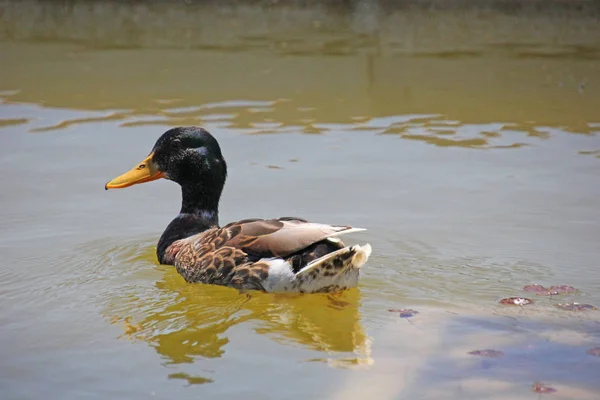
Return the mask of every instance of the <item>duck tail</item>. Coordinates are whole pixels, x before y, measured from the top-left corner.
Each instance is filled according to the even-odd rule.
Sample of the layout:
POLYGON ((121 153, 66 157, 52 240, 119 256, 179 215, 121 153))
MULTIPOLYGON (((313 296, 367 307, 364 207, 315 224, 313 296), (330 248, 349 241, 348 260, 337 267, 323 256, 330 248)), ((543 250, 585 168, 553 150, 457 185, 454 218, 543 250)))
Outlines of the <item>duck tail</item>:
POLYGON ((304 292, 333 292, 345 290, 356 286, 358 282, 359 272, 360 268, 365 265, 372 252, 370 244, 356 245, 346 247, 327 254, 313 261, 296 273, 296 279, 299 284, 299 288, 304 292))

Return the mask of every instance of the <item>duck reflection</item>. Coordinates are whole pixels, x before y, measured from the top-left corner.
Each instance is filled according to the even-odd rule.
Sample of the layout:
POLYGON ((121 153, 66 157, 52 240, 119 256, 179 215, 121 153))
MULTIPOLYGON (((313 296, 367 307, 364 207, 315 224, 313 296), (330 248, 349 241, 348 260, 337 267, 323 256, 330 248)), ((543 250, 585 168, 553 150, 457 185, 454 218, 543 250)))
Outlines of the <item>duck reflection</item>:
MULTIPOLYGON (((234 289, 217 286, 186 283, 172 267, 156 266, 162 277, 153 283, 148 279, 148 285, 141 285, 139 281, 112 300, 105 313, 112 323, 122 325, 124 332, 122 336, 134 340, 144 340, 171 364, 192 363, 197 357, 208 358, 222 357, 230 340, 227 333, 230 328, 240 324, 247 324, 248 329, 256 333, 267 336, 282 345, 299 344, 309 349, 322 352, 325 356, 310 361, 326 362, 335 367, 349 367, 371 363, 369 340, 361 325, 359 311, 360 293, 357 288, 340 294, 280 295, 255 292, 240 293, 234 289)), ((144 268, 148 271, 148 257, 152 257, 148 252, 142 265, 138 265, 140 271, 144 268)))

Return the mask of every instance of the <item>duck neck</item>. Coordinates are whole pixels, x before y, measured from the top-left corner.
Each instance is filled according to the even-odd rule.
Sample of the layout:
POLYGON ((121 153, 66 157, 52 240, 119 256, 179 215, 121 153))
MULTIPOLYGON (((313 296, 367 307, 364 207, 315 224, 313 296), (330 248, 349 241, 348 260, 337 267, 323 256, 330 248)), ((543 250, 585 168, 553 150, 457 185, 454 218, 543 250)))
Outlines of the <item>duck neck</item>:
POLYGON ((202 232, 206 230, 219 225, 218 216, 218 206, 220 193, 208 192, 199 185, 182 185, 182 204, 180 212, 171 222, 160 237, 157 247, 157 255, 158 259, 161 264, 173 264, 174 253, 166 256, 167 249, 176 241, 202 232))

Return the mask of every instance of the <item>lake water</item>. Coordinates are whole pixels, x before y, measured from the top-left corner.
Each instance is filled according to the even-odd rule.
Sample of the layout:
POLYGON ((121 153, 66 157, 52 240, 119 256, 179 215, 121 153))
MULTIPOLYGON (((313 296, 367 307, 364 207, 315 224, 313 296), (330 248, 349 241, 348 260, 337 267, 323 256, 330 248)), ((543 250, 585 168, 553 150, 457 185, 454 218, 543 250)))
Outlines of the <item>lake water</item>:
POLYGON ((600 345, 600 311, 572 312, 554 305, 576 302, 600 306, 600 36, 598 12, 589 2, 560 3, 547 9, 498 7, 494 1, 483 7, 393 7, 385 2, 360 1, 352 7, 227 5, 163 3, 4 1, 0 13, 0 185, 2 189, 0 213, 0 389, 3 399, 141 399, 156 398, 367 399, 536 399, 531 386, 540 381, 556 389, 555 399, 600 399, 600 358, 586 352, 600 345), (179 208, 179 190, 173 182, 159 181, 121 191, 104 192, 104 184, 146 156, 161 133, 173 126, 203 125, 219 139, 230 171, 221 203, 221 223, 249 217, 299 216, 316 221, 368 228, 345 239, 347 243, 370 243, 375 251, 363 271, 360 286, 339 296, 244 294, 228 288, 186 284, 173 268, 156 264, 155 242, 179 208), (525 284, 571 285, 580 290, 569 295, 541 296, 523 291, 525 284), (526 296, 535 302, 523 307, 499 305, 500 298, 526 296), (502 351, 501 357, 487 358, 467 354, 481 348, 502 351), (395 309, 413 309, 420 313, 403 319, 395 309))

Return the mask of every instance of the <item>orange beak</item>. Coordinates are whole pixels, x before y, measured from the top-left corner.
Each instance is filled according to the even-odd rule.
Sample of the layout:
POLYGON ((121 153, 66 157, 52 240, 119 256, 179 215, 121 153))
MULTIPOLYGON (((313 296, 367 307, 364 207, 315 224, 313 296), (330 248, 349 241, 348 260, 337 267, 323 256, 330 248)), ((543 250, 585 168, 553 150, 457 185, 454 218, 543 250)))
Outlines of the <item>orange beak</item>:
POLYGON ((105 185, 105 190, 125 188, 137 184, 148 182, 162 178, 164 178, 164 173, 158 169, 152 160, 153 154, 152 152, 148 157, 135 167, 129 171, 113 179, 105 185))

